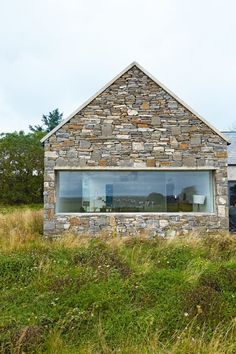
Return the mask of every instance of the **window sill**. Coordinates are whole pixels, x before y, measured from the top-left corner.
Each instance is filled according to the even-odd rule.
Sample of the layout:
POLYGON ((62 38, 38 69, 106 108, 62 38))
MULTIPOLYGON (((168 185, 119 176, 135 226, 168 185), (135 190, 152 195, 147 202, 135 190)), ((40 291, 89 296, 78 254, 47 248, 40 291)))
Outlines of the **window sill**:
POLYGON ((200 216, 217 216, 217 212, 145 212, 95 212, 89 212, 85 213, 77 212, 71 212, 66 213, 64 212, 62 213, 55 213, 55 216, 63 216, 61 215, 68 216, 73 216, 73 215, 82 217, 87 216, 157 216, 161 215, 166 216, 179 216, 183 215, 200 216))

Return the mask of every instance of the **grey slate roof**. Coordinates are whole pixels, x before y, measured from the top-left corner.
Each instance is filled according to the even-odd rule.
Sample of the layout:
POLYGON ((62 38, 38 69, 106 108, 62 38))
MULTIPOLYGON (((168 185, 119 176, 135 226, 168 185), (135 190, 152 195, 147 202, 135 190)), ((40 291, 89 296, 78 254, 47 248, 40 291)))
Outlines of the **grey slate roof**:
POLYGON ((228 164, 231 165, 236 165, 236 131, 223 131, 222 133, 230 140, 231 144, 229 145, 228 146, 228 164))

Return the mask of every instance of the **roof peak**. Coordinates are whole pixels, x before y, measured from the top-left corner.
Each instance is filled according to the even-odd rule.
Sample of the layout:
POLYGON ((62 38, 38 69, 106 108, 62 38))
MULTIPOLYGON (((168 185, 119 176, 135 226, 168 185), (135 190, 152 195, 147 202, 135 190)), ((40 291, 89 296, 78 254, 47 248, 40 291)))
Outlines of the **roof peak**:
POLYGON ((99 95, 103 92, 125 73, 135 66, 140 70, 165 91, 183 106, 189 111, 202 121, 209 127, 218 135, 230 145, 230 141, 218 130, 209 123, 182 100, 164 85, 145 69, 136 61, 134 61, 130 64, 117 75, 97 92, 96 94, 91 97, 86 101, 76 110, 65 119, 52 130, 43 138, 41 140, 42 144, 44 142, 59 129, 70 120, 73 116, 77 114, 90 103, 99 95))

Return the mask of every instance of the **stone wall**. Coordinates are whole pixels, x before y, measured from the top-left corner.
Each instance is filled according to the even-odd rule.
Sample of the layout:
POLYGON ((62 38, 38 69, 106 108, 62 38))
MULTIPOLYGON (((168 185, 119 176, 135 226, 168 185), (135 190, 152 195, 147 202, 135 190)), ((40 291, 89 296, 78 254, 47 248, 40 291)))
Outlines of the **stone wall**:
POLYGON ((71 230, 80 233, 87 232, 93 234, 103 231, 114 232, 118 234, 136 233, 148 229, 152 234, 173 235, 183 232, 203 230, 223 230, 228 228, 227 168, 227 143, 207 125, 177 101, 161 87, 153 81, 137 67, 133 66, 130 70, 121 76, 116 81, 45 141, 45 180, 44 184, 45 210, 45 234, 59 234, 66 230, 71 230), (214 177, 215 181, 215 212, 211 214, 172 213, 126 214, 105 215, 93 214, 60 215, 55 213, 55 169, 107 169, 119 167, 123 169, 176 169, 180 168, 205 169, 215 169, 214 177))

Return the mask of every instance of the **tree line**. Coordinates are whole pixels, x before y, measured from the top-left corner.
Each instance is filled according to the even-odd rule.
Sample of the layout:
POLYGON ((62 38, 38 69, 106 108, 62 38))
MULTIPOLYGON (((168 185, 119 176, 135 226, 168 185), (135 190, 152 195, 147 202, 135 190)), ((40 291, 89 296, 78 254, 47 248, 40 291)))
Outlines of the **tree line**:
POLYGON ((44 153, 42 144, 40 143, 40 139, 62 121, 63 114, 56 109, 46 115, 42 115, 41 124, 32 126, 30 124, 28 134, 23 131, 8 133, 4 133, 0 134, 0 204, 22 204, 43 203, 43 193, 44 153))

